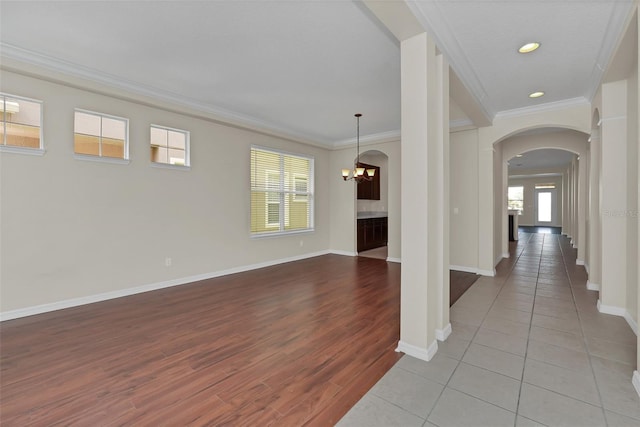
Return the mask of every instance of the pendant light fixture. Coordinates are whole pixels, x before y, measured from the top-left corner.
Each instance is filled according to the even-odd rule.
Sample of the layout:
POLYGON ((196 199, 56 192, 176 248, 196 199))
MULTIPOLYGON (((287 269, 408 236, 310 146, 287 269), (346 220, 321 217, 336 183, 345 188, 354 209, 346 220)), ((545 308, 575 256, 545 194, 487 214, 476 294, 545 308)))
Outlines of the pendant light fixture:
POLYGON ((342 169, 342 176, 344 181, 350 180, 354 180, 359 183, 366 181, 371 181, 375 174, 375 168, 367 169, 363 168, 359 161, 359 124, 360 118, 363 114, 357 113, 355 116, 357 120, 357 155, 353 170, 347 169, 342 169))

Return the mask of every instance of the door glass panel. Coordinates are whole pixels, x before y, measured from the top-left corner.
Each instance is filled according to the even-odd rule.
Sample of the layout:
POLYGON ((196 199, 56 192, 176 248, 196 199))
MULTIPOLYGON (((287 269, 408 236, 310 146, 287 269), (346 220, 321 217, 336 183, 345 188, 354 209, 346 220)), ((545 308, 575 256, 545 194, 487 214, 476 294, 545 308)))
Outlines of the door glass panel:
POLYGON ((551 222, 552 211, 551 200, 551 192, 538 192, 538 222, 551 222))

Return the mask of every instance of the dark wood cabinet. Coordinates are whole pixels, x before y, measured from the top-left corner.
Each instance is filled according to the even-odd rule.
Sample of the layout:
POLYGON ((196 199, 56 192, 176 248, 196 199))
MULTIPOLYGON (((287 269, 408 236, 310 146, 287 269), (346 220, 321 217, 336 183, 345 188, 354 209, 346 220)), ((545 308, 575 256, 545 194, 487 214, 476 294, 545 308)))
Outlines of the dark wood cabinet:
POLYGON ((379 218, 357 219, 357 251, 359 252, 387 245, 388 225, 388 218, 386 217, 379 218))
POLYGON ((363 163, 359 162, 361 163, 357 163, 357 167, 361 167, 365 168, 365 175, 367 169, 375 169, 375 173, 371 181, 364 181, 358 184, 357 185, 357 199, 364 200, 380 200, 380 167, 363 163))

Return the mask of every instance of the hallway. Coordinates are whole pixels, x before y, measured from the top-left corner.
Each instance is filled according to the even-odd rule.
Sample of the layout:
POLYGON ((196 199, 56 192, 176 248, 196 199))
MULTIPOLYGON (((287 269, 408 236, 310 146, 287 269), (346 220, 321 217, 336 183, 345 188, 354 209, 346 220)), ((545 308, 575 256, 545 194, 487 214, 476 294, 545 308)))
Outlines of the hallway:
POLYGON ((599 313, 596 307, 598 293, 586 289, 586 274, 583 267, 575 265, 576 251, 564 235, 520 233, 520 241, 510 243, 511 257, 498 264, 496 277, 483 277, 451 307, 450 315, 453 332, 445 342, 439 342, 439 351, 429 363, 405 355, 340 421, 339 426, 536 426, 636 426, 640 425, 640 401, 631 381, 636 359, 636 337, 624 318, 599 313))

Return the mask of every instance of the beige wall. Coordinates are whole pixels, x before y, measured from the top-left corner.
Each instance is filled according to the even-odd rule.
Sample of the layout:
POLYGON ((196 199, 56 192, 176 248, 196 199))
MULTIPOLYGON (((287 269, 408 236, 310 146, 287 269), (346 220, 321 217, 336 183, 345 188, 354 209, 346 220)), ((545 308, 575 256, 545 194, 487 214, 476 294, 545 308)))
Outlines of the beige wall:
POLYGON ((4 153, 0 154, 1 178, 0 232, 2 236, 1 285, 1 312, 5 312, 102 294, 112 294, 128 289, 221 272, 319 253, 329 249, 330 185, 343 185, 336 170, 337 184, 329 173, 330 155, 327 150, 284 140, 97 94, 2 71, 0 91, 44 100, 44 157, 4 153), (249 230, 249 151, 252 144, 315 157, 315 232, 252 240, 249 230), (75 107, 130 118, 130 164, 118 164, 76 160, 73 155, 73 113, 75 107), (149 127, 151 123, 188 130, 191 134, 191 169, 187 171, 152 167, 149 154, 149 127), (165 266, 166 257, 172 258, 171 266, 165 266))
POLYGON ((561 226, 562 210, 562 176, 542 176, 544 177, 521 178, 509 178, 509 186, 524 186, 524 205, 523 214, 518 217, 518 225, 535 225, 535 214, 534 210, 535 202, 535 185, 540 184, 553 183, 556 187, 556 199, 555 204, 556 212, 554 217, 556 220, 553 226, 561 226))

